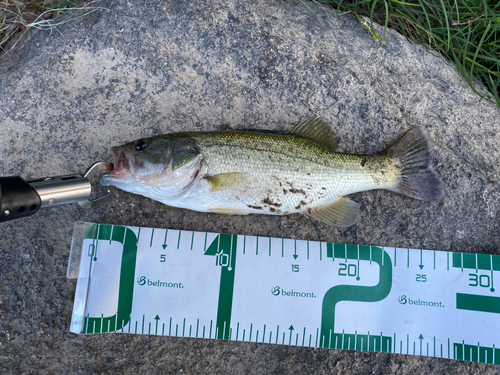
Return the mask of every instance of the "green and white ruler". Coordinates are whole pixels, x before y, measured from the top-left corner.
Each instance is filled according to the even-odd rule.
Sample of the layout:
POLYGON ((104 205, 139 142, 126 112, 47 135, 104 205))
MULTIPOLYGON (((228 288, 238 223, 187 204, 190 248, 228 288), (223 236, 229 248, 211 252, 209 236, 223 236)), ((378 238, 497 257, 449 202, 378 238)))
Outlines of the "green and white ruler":
POLYGON ((76 223, 67 277, 78 278, 70 331, 75 333, 92 334, 112 332, 243 341, 312 347, 421 355, 494 364, 500 364, 500 287, 494 285, 500 282, 500 256, 492 255, 352 245, 287 239, 83 223, 76 223))

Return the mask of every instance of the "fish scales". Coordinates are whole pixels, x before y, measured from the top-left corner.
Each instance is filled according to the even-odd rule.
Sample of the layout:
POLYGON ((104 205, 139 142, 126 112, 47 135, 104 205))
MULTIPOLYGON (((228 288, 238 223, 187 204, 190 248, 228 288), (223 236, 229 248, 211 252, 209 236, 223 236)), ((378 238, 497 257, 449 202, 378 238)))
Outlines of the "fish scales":
MULTIPOLYGON (((388 174, 384 179, 381 172, 377 171, 380 176, 374 178, 374 170, 369 168, 370 162, 361 167, 363 156, 337 153, 318 143, 302 137, 292 135, 243 132, 216 132, 179 134, 179 137, 188 137, 194 139, 199 148, 201 154, 208 165, 208 174, 215 175, 231 172, 239 172, 251 175, 256 181, 250 181, 255 197, 253 201, 248 203, 254 210, 290 213, 299 209, 306 210, 324 202, 330 203, 340 196, 377 187, 382 188, 393 185, 388 174), (283 206, 275 211, 275 205, 264 203, 269 200, 283 206), (264 179, 266 184, 256 185, 264 179)), ((370 156, 371 161, 377 158, 383 159, 383 156, 370 156)), ((391 177, 395 180, 395 172, 391 177)), ((232 200, 230 196, 224 199, 232 200)))
POLYGON ((385 152, 377 155, 354 155, 335 152, 336 142, 327 123, 317 117, 300 124, 289 132, 279 132, 244 130, 220 132, 192 132, 176 133, 143 139, 115 148, 115 170, 101 179, 103 185, 114 185, 121 189, 155 199, 168 205, 199 211, 232 214, 246 214, 253 213, 281 215, 295 213, 301 213, 331 225, 345 226, 352 225, 358 219, 359 207, 357 203, 343 196, 357 192, 374 189, 387 189, 419 199, 437 202, 444 196, 439 178, 429 165, 429 154, 422 129, 413 128, 385 152))

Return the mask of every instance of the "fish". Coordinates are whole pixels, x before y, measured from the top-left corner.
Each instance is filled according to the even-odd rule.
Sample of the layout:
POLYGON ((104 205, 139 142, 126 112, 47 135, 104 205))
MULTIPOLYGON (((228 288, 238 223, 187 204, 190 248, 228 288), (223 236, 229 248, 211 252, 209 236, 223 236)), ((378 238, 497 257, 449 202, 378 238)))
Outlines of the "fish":
POLYGON ((430 164, 430 154, 424 129, 417 127, 411 128, 397 141, 382 153, 369 155, 357 155, 337 152, 338 142, 329 123, 317 116, 300 123, 289 131, 237 130, 171 133, 137 140, 114 148, 114 169, 100 178, 101 185, 107 186, 112 185, 122 190, 150 198, 170 206, 202 212, 235 215, 259 214, 286 215, 298 213, 332 226, 347 227, 356 223, 359 216, 359 204, 346 196, 354 193, 375 189, 386 189, 415 199, 438 203, 445 197, 441 180, 430 164))

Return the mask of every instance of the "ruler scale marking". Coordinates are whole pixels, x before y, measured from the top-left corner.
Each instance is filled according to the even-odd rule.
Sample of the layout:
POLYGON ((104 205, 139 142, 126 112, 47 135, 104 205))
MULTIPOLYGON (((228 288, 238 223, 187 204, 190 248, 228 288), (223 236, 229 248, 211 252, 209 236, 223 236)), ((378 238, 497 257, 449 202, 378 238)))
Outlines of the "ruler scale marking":
POLYGON ((78 333, 91 334, 113 332, 162 335, 271 343, 275 344, 421 355, 497 364, 498 339, 494 333, 499 331, 500 296, 494 287, 495 272, 500 271, 500 256, 489 254, 454 253, 431 250, 388 248, 281 239, 281 253, 272 249, 277 244, 273 238, 195 232, 177 233, 177 249, 183 250, 160 262, 160 254, 166 248, 168 230, 87 223, 95 229, 87 231, 81 247, 88 250, 81 257, 93 257, 90 261, 81 262, 82 267, 90 267, 88 272, 85 310, 78 333), (441 323, 451 318, 457 321, 453 329, 441 323), (160 322, 162 314, 170 315, 169 322, 160 322), (397 261, 403 262, 406 253, 406 267, 398 267, 397 261), (238 246, 245 257, 237 257, 238 246), (397 250, 405 250, 401 260, 397 250), (269 324, 276 329, 265 332, 269 324), (215 265, 211 259, 205 255, 215 256, 215 265), (397 340, 406 334, 406 340, 397 340), (394 315, 383 313, 392 310, 394 315), (154 304, 144 302, 149 298, 154 304))

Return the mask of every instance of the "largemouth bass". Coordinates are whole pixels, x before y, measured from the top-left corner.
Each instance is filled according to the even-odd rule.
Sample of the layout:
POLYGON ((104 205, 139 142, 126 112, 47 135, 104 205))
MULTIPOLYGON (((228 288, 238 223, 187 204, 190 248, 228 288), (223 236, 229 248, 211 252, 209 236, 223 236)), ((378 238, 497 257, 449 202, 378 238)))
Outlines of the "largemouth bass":
POLYGON ((290 132, 244 130, 176 133, 141 139, 115 148, 114 170, 101 178, 102 185, 113 185, 120 189, 156 200, 170 206, 205 212, 239 215, 254 214, 286 215, 300 213, 330 225, 349 226, 356 222, 359 214, 359 204, 344 196, 354 193, 374 189, 386 189, 417 199, 438 203, 444 196, 441 180, 429 165, 429 152, 422 129, 414 128, 406 132, 397 142, 382 153, 374 155, 355 155, 336 152, 337 143, 330 126, 318 116, 299 124, 290 132))

